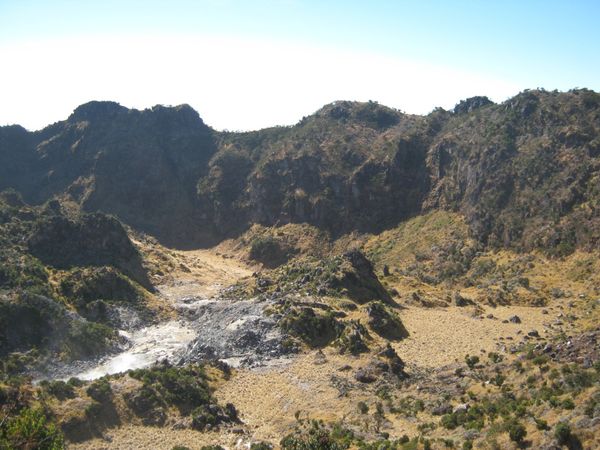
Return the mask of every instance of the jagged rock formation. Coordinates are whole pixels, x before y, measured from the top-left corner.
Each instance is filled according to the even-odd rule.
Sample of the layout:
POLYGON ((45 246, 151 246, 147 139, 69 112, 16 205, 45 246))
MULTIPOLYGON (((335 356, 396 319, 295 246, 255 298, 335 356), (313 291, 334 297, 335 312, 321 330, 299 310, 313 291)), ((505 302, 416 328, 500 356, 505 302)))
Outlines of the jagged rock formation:
POLYGON ((47 217, 37 222, 31 235, 28 239, 28 246, 30 253, 45 264, 59 268, 67 268, 85 266, 99 266, 112 265, 145 287, 150 289, 151 285, 142 266, 141 256, 131 242, 122 226, 116 219, 102 214, 97 213, 83 216, 75 221, 60 215, 47 217))
POLYGON ((196 196, 196 182, 206 169, 208 160, 216 151, 214 133, 189 106, 184 105, 174 108, 158 107, 144 111, 129 110, 113 102, 92 102, 78 107, 66 121, 56 123, 39 132, 29 133, 19 127, 3 127, 0 132, 0 188, 13 187, 20 191, 27 202, 40 203, 54 196, 68 196, 80 204, 85 212, 101 211, 117 215, 123 221, 137 228, 162 237, 167 243, 188 242, 192 246, 204 234, 199 224, 201 219, 196 196))
POLYGON ((374 103, 334 102, 291 127, 280 127, 245 133, 216 132, 204 124, 190 106, 158 107, 143 111, 129 110, 111 102, 93 102, 80 106, 68 119, 31 134, 19 126, 0 127, 0 189, 15 187, 28 201, 39 203, 55 196, 73 199, 85 210, 113 213, 124 222, 158 237, 164 243, 177 246, 209 245, 226 237, 237 236, 255 222, 266 225, 307 222, 338 235, 352 230, 378 232, 426 210, 441 208, 462 212, 474 236, 486 245, 515 247, 521 249, 544 248, 556 254, 565 254, 577 247, 597 247, 600 234, 598 179, 600 149, 600 94, 584 89, 567 92, 526 91, 499 105, 482 96, 460 102, 452 112, 438 109, 426 116, 408 115, 374 103))

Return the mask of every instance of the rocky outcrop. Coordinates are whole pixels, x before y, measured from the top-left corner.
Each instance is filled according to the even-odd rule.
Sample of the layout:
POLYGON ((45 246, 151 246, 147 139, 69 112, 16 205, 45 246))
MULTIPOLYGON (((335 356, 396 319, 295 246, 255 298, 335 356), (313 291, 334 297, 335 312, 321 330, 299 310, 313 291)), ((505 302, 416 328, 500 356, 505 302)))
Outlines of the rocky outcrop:
POLYGON ((488 97, 484 96, 475 96, 461 101, 457 104, 453 110, 454 114, 463 114, 470 113, 476 110, 485 106, 492 105, 493 103, 488 97))
POLYGON ((382 303, 375 302, 368 305, 366 309, 369 319, 368 324, 371 329, 381 336, 389 340, 399 340, 408 337, 409 334, 399 317, 393 312, 388 310, 382 303))
POLYGON ((330 282, 330 286, 336 289, 341 289, 345 295, 354 300, 361 303, 373 300, 381 300, 388 303, 392 302, 391 296, 379 280, 374 271, 371 261, 359 250, 353 250, 343 254, 339 272, 330 282))
POLYGON ((81 266, 113 266, 148 289, 152 287, 142 265, 141 256, 133 245, 119 221, 112 217, 97 213, 83 216, 73 220, 60 215, 51 216, 38 222, 28 240, 28 248, 32 254, 46 264, 62 269, 81 266))
POLYGON ((117 344, 117 337, 116 332, 102 325, 87 321, 75 313, 71 312, 63 305, 46 296, 38 295, 25 292, 17 295, 0 295, 0 355, 4 356, 12 352, 26 352, 32 349, 43 352, 57 353, 61 352, 64 360, 73 360, 93 358, 107 351, 117 344))
POLYGON ((89 212, 101 211, 115 215, 128 224, 154 235, 168 244, 185 243, 192 246, 212 233, 203 226, 196 198, 197 180, 206 172, 208 159, 216 152, 214 132, 204 124, 196 112, 187 105, 170 108, 159 106, 144 111, 130 110, 112 102, 91 102, 77 108, 67 120, 50 126, 39 132, 29 133, 20 128, 6 127, 0 129, 0 159, 1 172, 6 168, 7 176, 0 176, 0 190, 9 187, 18 189, 28 202, 41 203, 54 196, 67 196, 89 212))

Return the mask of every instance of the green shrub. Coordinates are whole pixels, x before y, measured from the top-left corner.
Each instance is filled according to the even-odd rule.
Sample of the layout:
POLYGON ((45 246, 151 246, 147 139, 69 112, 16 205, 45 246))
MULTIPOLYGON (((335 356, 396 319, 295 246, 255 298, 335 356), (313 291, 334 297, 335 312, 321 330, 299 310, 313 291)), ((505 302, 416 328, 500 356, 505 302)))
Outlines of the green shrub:
POLYGON ((470 369, 474 369, 477 364, 478 364, 480 360, 478 356, 472 356, 466 355, 465 357, 465 361, 467 365, 470 369))
POLYGON ((60 400, 64 400, 68 398, 74 398, 75 394, 73 386, 60 380, 54 381, 44 381, 39 384, 46 392, 60 400))
POLYGON ((454 448, 454 442, 452 439, 444 438, 443 437, 442 441, 445 447, 448 448, 454 448))
POLYGON ((376 333, 388 340, 399 340, 408 337, 409 333, 395 311, 389 308, 381 302, 372 302, 367 307, 367 312, 369 317, 368 324, 376 333))
POLYGON ((274 268, 283 264, 295 253, 294 249, 272 237, 267 235, 254 238, 250 245, 249 255, 250 259, 260 262, 269 268, 274 268))
POLYGON ((88 405, 86 406, 85 410, 85 414, 88 419, 93 420, 97 419, 101 414, 102 412, 102 406, 99 402, 95 401, 93 401, 88 405))
POLYGON ((357 404, 358 411, 362 414, 367 414, 369 410, 369 408, 368 406, 365 402, 361 401, 357 404))
POLYGON ((112 395, 112 390, 111 385, 107 378, 104 377, 91 383, 86 390, 87 395, 91 398, 101 403, 102 403, 110 399, 112 395))
POLYGON ((64 440, 62 435, 56 425, 48 421, 45 415, 41 410, 26 408, 20 411, 18 416, 2 421, 0 425, 0 448, 5 449, 26 449, 49 450, 59 450, 64 448, 64 440))
POLYGON ((499 374, 496 374, 492 381, 493 381, 494 384, 499 387, 502 386, 506 378, 502 374, 498 373, 499 374))
POLYGON ((549 428, 549 427, 546 421, 542 419, 534 418, 535 423, 538 430, 548 430, 549 428))
POLYGON ((498 363, 498 362, 502 361, 503 357, 499 354, 495 352, 489 352, 488 354, 488 358, 494 363, 498 363))
POLYGON ((251 450, 272 450, 273 448, 272 444, 261 442, 257 443, 255 443, 251 444, 250 449, 251 450))
POLYGON ((585 405, 585 409, 584 410, 585 414, 591 418, 598 417, 600 416, 600 391, 597 391, 589 398, 585 405))
POLYGON ((358 355, 358 354, 367 352, 370 350, 364 340, 371 338, 365 327, 357 321, 351 320, 344 323, 344 328, 340 335, 333 343, 334 346, 339 349, 340 354, 344 354, 349 353, 353 355, 358 355))
POLYGON ((325 314, 318 314, 311 308, 306 307, 299 310, 290 310, 280 322, 280 325, 283 330, 301 339, 311 347, 320 347, 328 344, 339 336, 343 329, 343 325, 335 319, 335 317, 329 313, 325 314))
POLYGON ((296 429, 296 431, 286 436, 281 440, 280 445, 282 450, 345 450, 349 447, 353 439, 353 434, 338 424, 335 425, 332 430, 326 429, 322 424, 315 420, 311 420, 309 424, 307 423, 300 429, 296 429))
POLYGON ((571 430, 569 424, 565 422, 559 422, 555 427, 554 435, 560 445, 564 445, 568 444, 571 439, 571 430))
POLYGON ((108 327, 99 323, 84 321, 74 321, 70 327, 65 346, 65 351, 70 358, 75 359, 86 358, 97 355, 107 350, 108 347, 116 335, 115 331, 108 327))
POLYGON ((507 430, 509 435, 509 438, 513 441, 517 443, 521 443, 526 436, 527 432, 524 426, 518 422, 515 421, 508 424, 507 430))
POLYGON ((458 424, 457 419, 455 414, 446 414, 441 417, 441 418, 440 422, 441 426, 447 429, 452 430, 456 428, 457 428, 458 424))
POLYGON ((130 376, 143 382, 145 387, 159 396, 161 400, 170 405, 177 407, 183 414, 187 414, 194 409, 207 404, 211 402, 211 396, 204 370, 201 366, 193 365, 183 367, 178 367, 164 366, 134 370, 129 372, 130 376))
POLYGON ((84 381, 80 379, 75 377, 72 377, 66 382, 70 385, 74 387, 80 387, 84 385, 85 383, 84 381))

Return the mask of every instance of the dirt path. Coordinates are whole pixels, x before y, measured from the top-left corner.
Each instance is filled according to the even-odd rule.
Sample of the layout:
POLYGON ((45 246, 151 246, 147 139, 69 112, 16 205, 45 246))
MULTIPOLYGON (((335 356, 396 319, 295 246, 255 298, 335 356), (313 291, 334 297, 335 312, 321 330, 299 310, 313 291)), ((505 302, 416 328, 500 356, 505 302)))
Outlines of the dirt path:
POLYGON ((222 288, 232 284, 244 277, 249 276, 253 273, 253 268, 236 259, 226 257, 211 250, 193 250, 189 251, 172 251, 171 255, 176 259, 177 263, 175 270, 170 273, 167 282, 159 286, 161 294, 171 300, 188 296, 204 297, 208 298, 217 294, 222 288))

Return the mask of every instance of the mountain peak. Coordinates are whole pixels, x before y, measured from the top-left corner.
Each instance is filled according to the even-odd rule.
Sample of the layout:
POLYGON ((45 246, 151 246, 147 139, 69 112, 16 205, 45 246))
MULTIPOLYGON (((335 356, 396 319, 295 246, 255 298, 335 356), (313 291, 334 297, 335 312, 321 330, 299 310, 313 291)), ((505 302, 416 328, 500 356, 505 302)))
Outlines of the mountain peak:
POLYGON ((495 104, 486 96, 476 96, 463 100, 462 100, 454 107, 453 111, 455 114, 459 114, 468 113, 485 106, 495 104))
POLYGON ((199 113, 188 104, 182 104, 175 106, 166 106, 161 104, 153 106, 150 110, 151 112, 161 118, 161 120, 165 120, 176 121, 181 124, 193 125, 200 124, 204 125, 203 121, 199 115, 199 113))
POLYGON ((351 101, 336 101, 326 105, 316 112, 315 116, 327 117, 336 120, 352 120, 357 121, 378 129, 385 128, 395 125, 399 122, 402 113, 392 108, 380 104, 374 101, 363 102, 351 101))
POLYGON ((91 101, 77 107, 73 112, 69 118, 69 120, 82 121, 87 121, 96 119, 102 117, 108 117, 113 116, 121 112, 127 111, 127 109, 116 102, 110 101, 91 101))

